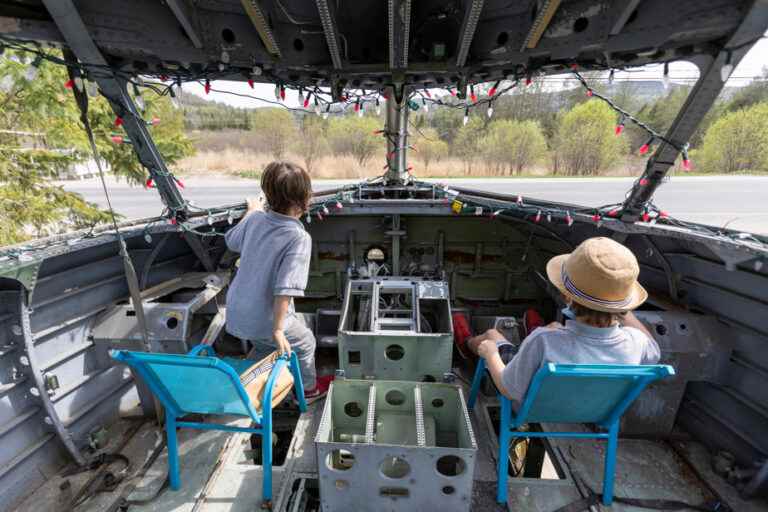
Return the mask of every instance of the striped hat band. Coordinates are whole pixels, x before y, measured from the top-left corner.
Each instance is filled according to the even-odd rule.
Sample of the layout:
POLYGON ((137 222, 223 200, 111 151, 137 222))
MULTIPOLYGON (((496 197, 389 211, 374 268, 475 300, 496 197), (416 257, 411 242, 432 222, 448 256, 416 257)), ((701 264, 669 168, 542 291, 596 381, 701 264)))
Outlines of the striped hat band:
POLYGON ((625 307, 632 303, 633 298, 631 294, 625 298, 617 301, 611 301, 592 296, 578 288, 572 281, 566 271, 564 264, 562 267, 561 275, 564 286, 566 290, 576 297, 591 302, 610 308, 620 308, 625 307))

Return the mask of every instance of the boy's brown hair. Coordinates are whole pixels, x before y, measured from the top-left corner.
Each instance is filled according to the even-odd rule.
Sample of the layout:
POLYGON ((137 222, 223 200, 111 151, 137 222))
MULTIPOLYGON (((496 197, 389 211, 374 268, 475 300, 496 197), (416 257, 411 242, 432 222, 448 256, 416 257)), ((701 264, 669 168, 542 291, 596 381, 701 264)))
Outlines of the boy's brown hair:
POLYGON ((265 196, 269 208, 277 213, 288 214, 292 208, 298 209, 303 213, 309 208, 312 192, 311 178, 307 172, 300 166, 289 162, 275 161, 267 165, 261 178, 261 188, 265 196))
POLYGON ((613 313, 594 310, 573 301, 569 307, 576 317, 580 317, 586 319, 589 324, 598 327, 609 327, 613 325, 623 317, 623 313, 613 313))

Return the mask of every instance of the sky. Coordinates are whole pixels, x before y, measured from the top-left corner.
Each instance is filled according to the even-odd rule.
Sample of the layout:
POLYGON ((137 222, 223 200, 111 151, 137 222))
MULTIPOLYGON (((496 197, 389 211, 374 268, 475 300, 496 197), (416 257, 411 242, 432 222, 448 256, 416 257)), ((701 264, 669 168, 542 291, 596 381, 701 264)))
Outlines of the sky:
MULTIPOLYGON (((738 65, 727 82, 727 86, 744 86, 754 77, 762 74, 763 67, 768 65, 768 38, 763 38, 757 42, 738 65)), ((242 108, 251 108, 271 105, 252 98, 239 97, 224 93, 212 92, 205 96, 202 84, 190 83, 183 86, 184 93, 191 93, 207 99, 242 108)), ((274 99, 274 85, 268 84, 255 84, 252 90, 245 82, 215 81, 210 85, 216 89, 270 99, 274 99)), ((698 76, 698 69, 693 65, 686 62, 672 62, 669 67, 669 77, 672 82, 687 83, 694 83, 690 79, 698 76)), ((615 77, 617 81, 627 79, 661 79, 663 74, 663 65, 654 65, 635 69, 630 72, 616 72, 615 77)), ((286 104, 290 107, 300 107, 296 91, 286 90, 286 104)))

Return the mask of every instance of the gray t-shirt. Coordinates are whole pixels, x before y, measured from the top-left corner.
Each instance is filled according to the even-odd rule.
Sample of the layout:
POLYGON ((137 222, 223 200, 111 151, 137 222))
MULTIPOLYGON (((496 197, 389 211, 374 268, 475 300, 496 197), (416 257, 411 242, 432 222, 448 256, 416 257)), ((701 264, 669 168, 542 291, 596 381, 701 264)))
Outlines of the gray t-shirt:
MULTIPOLYGON (((231 334, 243 339, 268 339, 272 337, 274 296, 302 297, 307 284, 311 252, 311 238, 300 221, 294 218, 271 211, 251 213, 226 233, 225 239, 228 249, 241 254, 239 268, 227 294, 226 330, 231 334)), ((294 312, 292 302, 289 315, 294 312)))
POLYGON ((512 398, 514 406, 518 407, 522 402, 532 378, 544 363, 579 364, 625 364, 629 365, 654 364, 660 360, 660 349, 655 341, 637 328, 615 326, 606 328, 593 327, 574 320, 567 320, 564 327, 556 328, 541 327, 535 330, 523 341, 519 351, 504 369, 502 379, 504 387, 512 398))

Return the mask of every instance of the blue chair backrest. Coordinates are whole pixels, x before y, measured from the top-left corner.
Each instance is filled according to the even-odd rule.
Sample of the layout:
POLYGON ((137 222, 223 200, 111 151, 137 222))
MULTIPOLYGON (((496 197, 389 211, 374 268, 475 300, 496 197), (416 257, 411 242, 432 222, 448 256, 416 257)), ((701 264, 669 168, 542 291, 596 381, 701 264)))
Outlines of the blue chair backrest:
POLYGON ((121 351, 112 351, 112 357, 135 368, 158 397, 165 407, 170 408, 177 415, 193 413, 206 414, 229 414, 253 416, 247 396, 240 383, 239 377, 235 370, 218 358, 213 357, 121 351))
POLYGON ((673 367, 666 365, 644 365, 640 366, 620 365, 579 365, 547 363, 537 372, 532 380, 525 398, 517 414, 517 424, 525 422, 588 423, 607 424, 618 419, 649 382, 674 374, 673 367))

